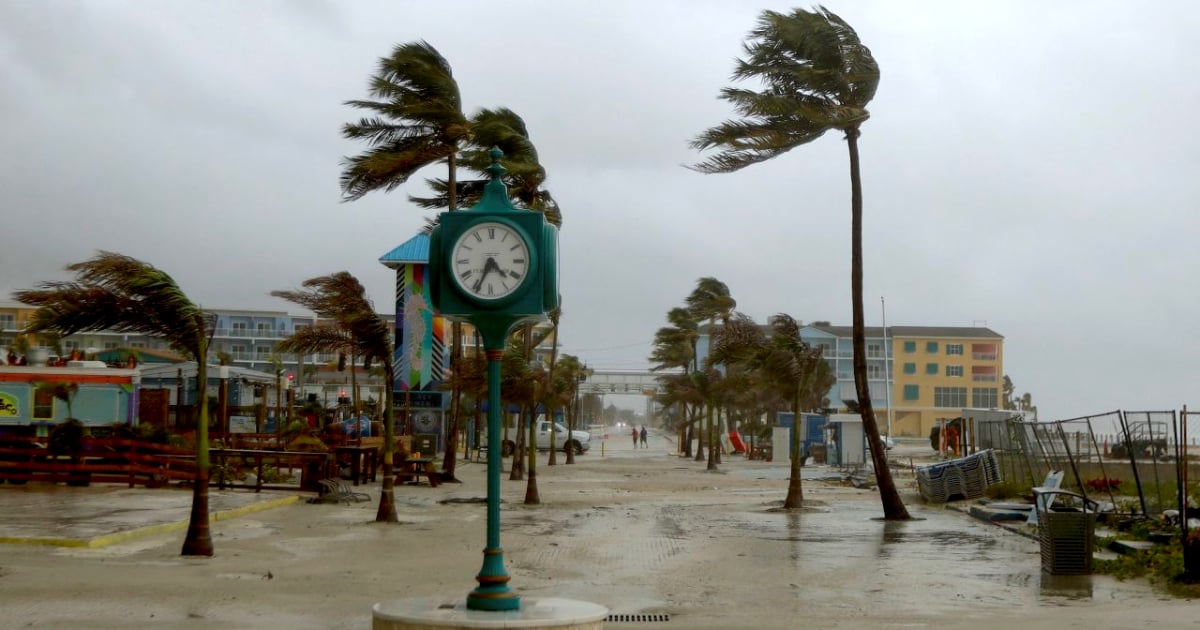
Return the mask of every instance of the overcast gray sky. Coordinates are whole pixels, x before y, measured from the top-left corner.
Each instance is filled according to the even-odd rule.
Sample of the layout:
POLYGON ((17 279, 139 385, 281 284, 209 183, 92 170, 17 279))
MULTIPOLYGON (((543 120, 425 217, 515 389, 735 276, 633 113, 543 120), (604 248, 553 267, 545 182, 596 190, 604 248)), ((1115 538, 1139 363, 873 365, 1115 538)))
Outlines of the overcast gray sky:
MULTIPOLYGON (((595 1, 163 2, 0 0, 0 192, 6 233, 0 253, 0 295, 65 276, 62 267, 106 249, 137 257, 170 272, 193 299, 208 307, 295 310, 267 293, 345 269, 362 279, 380 310, 393 311, 392 274, 377 258, 419 231, 427 214, 407 203, 406 192, 425 192, 419 178, 396 192, 340 203, 339 159, 363 148, 340 137, 339 126, 357 114, 342 102, 364 97, 368 75, 396 43, 425 39, 453 65, 467 111, 507 105, 525 118, 564 215, 561 246, 564 350, 600 368, 644 367, 654 333, 704 275, 727 282, 740 310, 764 322, 773 312, 849 325, 849 185, 845 143, 834 133, 768 163, 731 175, 699 175, 680 166, 700 159, 686 142, 733 111, 716 97, 760 11, 808 5, 762 0, 595 1)), ((861 140, 865 197, 865 296, 868 325, 880 325, 883 296, 889 325, 985 325, 1005 336, 1005 367, 1019 393, 1030 391, 1046 420, 1117 409, 1165 409, 1199 403, 1196 330, 1200 293, 1190 279, 1200 259, 1198 91, 1200 2, 930 2, 833 0, 826 5, 853 25, 879 61, 883 78, 861 140)))

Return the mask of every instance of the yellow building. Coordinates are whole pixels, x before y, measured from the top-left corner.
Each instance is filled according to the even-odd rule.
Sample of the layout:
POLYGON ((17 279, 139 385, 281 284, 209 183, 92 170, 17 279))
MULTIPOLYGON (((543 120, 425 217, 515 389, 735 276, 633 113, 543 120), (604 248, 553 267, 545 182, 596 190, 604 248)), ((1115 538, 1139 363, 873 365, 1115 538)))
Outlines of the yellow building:
MULTIPOLYGON (((963 408, 1000 409, 1003 399, 1003 336, 985 327, 891 326, 887 331, 892 350, 891 423, 893 434, 900 436, 927 436, 939 419, 950 419, 960 416, 963 408)), ((885 425, 885 410, 875 409, 881 425, 885 425)))

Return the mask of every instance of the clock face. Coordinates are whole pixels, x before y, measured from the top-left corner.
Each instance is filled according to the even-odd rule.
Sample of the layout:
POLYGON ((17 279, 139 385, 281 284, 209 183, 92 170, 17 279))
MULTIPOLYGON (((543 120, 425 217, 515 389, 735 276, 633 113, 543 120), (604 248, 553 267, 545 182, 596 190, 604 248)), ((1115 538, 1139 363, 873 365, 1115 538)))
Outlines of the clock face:
POLYGON ((525 239, 513 228, 506 224, 497 222, 482 222, 469 227, 453 244, 450 261, 454 280, 458 287, 468 295, 481 300, 497 300, 509 296, 523 284, 530 267, 530 253, 525 239))

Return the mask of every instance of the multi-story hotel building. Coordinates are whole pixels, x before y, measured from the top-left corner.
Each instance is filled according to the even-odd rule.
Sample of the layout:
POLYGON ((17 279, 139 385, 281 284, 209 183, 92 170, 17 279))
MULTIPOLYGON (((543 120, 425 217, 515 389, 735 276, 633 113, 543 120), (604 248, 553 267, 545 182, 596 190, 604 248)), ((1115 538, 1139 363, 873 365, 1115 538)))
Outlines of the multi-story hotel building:
MULTIPOLYGON (((1002 404, 1003 354, 1003 336, 986 327, 890 326, 865 328, 868 384, 877 421, 882 431, 897 436, 927 436, 939 419, 951 419, 960 416, 964 408, 998 409, 1002 404)), ((836 378, 826 397, 831 409, 846 411, 846 401, 857 401, 853 372, 852 328, 819 321, 801 327, 801 339, 812 347, 819 347, 836 378)), ((702 326, 698 354, 705 357, 708 345, 708 327, 702 326)))

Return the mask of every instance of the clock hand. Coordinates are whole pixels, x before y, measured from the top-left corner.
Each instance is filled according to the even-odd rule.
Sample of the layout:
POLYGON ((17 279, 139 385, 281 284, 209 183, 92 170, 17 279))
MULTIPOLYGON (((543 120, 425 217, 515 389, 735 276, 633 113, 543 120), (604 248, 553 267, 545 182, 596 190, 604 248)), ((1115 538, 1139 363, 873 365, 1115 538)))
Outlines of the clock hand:
POLYGON ((482 286, 483 281, 486 277, 487 273, 494 269, 499 270, 499 267, 493 258, 489 257, 486 262, 479 278, 473 286, 473 291, 478 291, 482 286))

